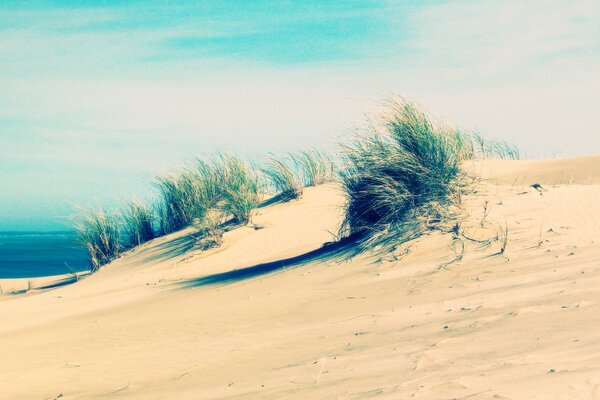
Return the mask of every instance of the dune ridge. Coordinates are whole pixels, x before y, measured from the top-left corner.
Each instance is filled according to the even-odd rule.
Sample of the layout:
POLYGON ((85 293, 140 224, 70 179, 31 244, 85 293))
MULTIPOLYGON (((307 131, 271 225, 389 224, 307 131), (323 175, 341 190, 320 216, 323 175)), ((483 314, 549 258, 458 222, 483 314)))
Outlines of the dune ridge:
MULTIPOLYGON (((459 234, 435 232, 404 244, 391 254, 364 254, 351 257, 341 249, 337 252, 319 251, 341 224, 343 195, 334 183, 306 189, 302 199, 261 208, 253 221, 258 228, 244 227, 226 233, 221 247, 202 252, 194 249, 190 228, 153 240, 127 253, 89 277, 74 284, 12 296, 0 296, 0 344, 4 362, 0 364, 0 399, 81 399, 108 398, 139 399, 309 398, 524 399, 589 399, 600 395, 600 344, 595 335, 600 313, 600 206, 600 156, 573 159, 478 162, 468 166, 484 179, 463 204, 468 216, 460 223, 459 234), (507 251, 499 256, 497 234, 506 222, 508 233, 507 251)), ((25 280, 1 280, 4 294, 25 288, 25 280)), ((34 287, 52 284, 54 278, 33 279, 34 287)))

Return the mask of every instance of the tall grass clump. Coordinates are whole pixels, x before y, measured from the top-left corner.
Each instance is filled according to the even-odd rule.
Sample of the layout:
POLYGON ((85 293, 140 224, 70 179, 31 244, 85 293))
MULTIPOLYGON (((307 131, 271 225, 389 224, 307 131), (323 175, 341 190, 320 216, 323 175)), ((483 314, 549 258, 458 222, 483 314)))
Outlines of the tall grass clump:
POLYGON ((293 165, 289 165, 285 160, 272 157, 269 160, 269 166, 262 170, 268 181, 270 186, 282 201, 289 201, 301 197, 303 190, 303 184, 302 179, 298 174, 293 165))
POLYGON ((316 186, 333 180, 335 176, 335 170, 334 163, 328 155, 316 149, 311 149, 300 152, 298 155, 293 156, 294 161, 301 171, 302 173, 305 186, 316 186))
POLYGON ((220 196, 222 200, 218 202, 220 209, 232 216, 237 223, 246 224, 250 222, 253 210, 258 206, 260 200, 261 186, 261 180, 257 170, 247 164, 237 156, 231 155, 221 155, 215 164, 216 170, 217 181, 220 188, 220 196))
POLYGON ((346 235, 360 235, 368 245, 390 243, 395 239, 416 237, 427 227, 448 219, 451 213, 451 207, 462 186, 461 180, 462 176, 460 165, 463 159, 471 157, 469 146, 465 141, 466 137, 457 130, 432 119, 416 105, 406 101, 391 103, 389 111, 383 118, 380 129, 373 128, 366 134, 360 135, 350 144, 343 146, 342 155, 345 166, 339 173, 347 199, 342 231, 346 235))
POLYGON ((155 221, 155 215, 152 209, 146 205, 140 202, 134 200, 126 204, 125 209, 122 213, 122 217, 124 228, 124 232, 126 236, 128 245, 134 247, 144 243, 154 238, 154 230, 153 226, 155 221))
POLYGON ((207 211, 206 188, 210 183, 205 180, 203 175, 194 169, 186 168, 178 173, 171 175, 161 176, 156 178, 155 186, 157 187, 159 195, 159 201, 156 208, 160 219, 160 229, 162 234, 169 233, 190 225, 197 219, 202 219, 207 211))
POLYGON ((120 222, 116 214, 110 214, 103 211, 95 211, 91 209, 84 209, 76 221, 75 226, 81 244, 87 249, 90 256, 91 270, 93 272, 103 265, 109 262, 118 256, 122 248, 120 240, 120 222))

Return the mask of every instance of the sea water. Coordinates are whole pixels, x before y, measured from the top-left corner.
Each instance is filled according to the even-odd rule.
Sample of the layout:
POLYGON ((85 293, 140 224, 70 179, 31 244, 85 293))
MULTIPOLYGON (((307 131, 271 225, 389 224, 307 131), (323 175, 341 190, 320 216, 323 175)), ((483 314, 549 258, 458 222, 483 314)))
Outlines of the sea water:
POLYGON ((7 278, 24 278, 65 274, 70 272, 88 270, 89 260, 86 250, 77 243, 75 232, 68 231, 66 232, 0 232, 0 279, 7 278))

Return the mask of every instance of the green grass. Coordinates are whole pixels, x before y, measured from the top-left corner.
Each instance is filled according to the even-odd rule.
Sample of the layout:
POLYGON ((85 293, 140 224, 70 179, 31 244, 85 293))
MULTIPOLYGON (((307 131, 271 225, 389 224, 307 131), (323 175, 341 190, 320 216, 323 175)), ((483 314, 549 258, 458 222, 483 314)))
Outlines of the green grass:
POLYGON ((305 186, 315 186, 332 181, 335 177, 335 168, 334 163, 329 155, 316 149, 310 149, 293 156, 294 161, 301 171, 305 186))
POLYGON ((99 267, 109 262, 118 256, 122 250, 120 230, 120 222, 117 215, 108 213, 102 210, 97 211, 87 208, 82 210, 80 215, 75 222, 75 227, 79 237, 80 243, 89 251, 92 272, 96 271, 99 267))
POLYGON ((244 162, 237 156, 219 154, 206 160, 197 160, 196 164, 185 168, 174 174, 157 178, 155 185, 158 189, 159 197, 157 209, 161 234, 169 233, 194 224, 200 226, 209 212, 215 209, 223 210, 238 222, 244 224, 250 221, 252 212, 258 206, 261 188, 260 178, 256 170, 244 162))
POLYGON ((192 224, 195 220, 203 218, 207 211, 207 202, 205 201, 207 184, 203 175, 196 170, 191 168, 187 168, 175 174, 157 177, 155 183, 157 189, 159 194, 159 201, 156 207, 160 220, 159 224, 161 233, 164 234, 176 231, 192 224))
POLYGON ((211 210, 206 216, 203 221, 197 223, 193 226, 198 230, 194 235, 196 242, 196 248, 204 251, 221 245, 223 236, 225 232, 223 225, 224 222, 222 212, 218 210, 211 210))
MULTIPOLYGON (((283 159, 270 157, 268 167, 258 170, 235 155, 220 154, 194 163, 171 174, 157 177, 154 183, 158 196, 152 206, 130 201, 119 215, 86 209, 75 224, 82 243, 89 250, 93 271, 118 256, 125 247, 133 247, 152 239, 155 233, 162 235, 190 226, 196 227, 199 247, 205 249, 220 245, 227 219, 236 224, 249 224, 266 188, 285 201, 301 197, 304 186, 314 186, 338 179, 346 195, 345 216, 338 237, 360 236, 359 248, 391 244, 418 236, 429 229, 437 229, 453 221, 460 208, 461 195, 467 186, 467 175, 461 168, 463 161, 486 158, 518 159, 520 155, 516 146, 500 141, 490 140, 477 133, 463 132, 432 118, 415 104, 403 100, 392 103, 378 126, 374 125, 341 147, 341 166, 332 160, 340 158, 312 148, 283 159)), ((498 238, 503 242, 502 252, 506 249, 507 234, 498 238)))
POLYGON ((291 164, 285 160, 272 157, 269 160, 269 166, 262 169, 263 174, 265 175, 269 183, 270 188, 279 196, 282 201, 288 201, 301 197, 303 190, 303 181, 294 167, 293 156, 291 164))
POLYGON ((232 155, 224 155, 219 157, 218 167, 217 171, 218 180, 221 190, 222 201, 220 203, 220 209, 231 215, 236 222, 240 224, 246 224, 250 222, 254 210, 258 205, 260 201, 260 195, 262 187, 260 176, 257 170, 244 162, 239 157, 232 155))
POLYGON ((130 247, 134 247, 146 242, 154 238, 154 227, 155 215, 153 209, 138 201, 133 200, 126 204, 125 209, 122 213, 123 226, 127 242, 130 247))
POLYGON ((428 226, 436 225, 449 218, 453 204, 460 192, 462 174, 460 165, 462 160, 472 157, 465 135, 453 128, 434 120, 414 104, 404 101, 392 103, 388 112, 383 118, 380 130, 371 130, 359 136, 351 143, 343 146, 342 154, 346 167, 339 173, 346 195, 345 218, 342 225, 343 232, 347 235, 361 235, 365 246, 393 242, 400 237, 405 238, 417 236, 428 226))
POLYGON ((477 158, 486 159, 490 158, 509 159, 517 160, 521 158, 520 151, 516 145, 503 141, 486 138, 480 134, 475 132, 476 133, 465 134, 465 140, 470 140, 472 144, 472 150, 473 158, 477 158))

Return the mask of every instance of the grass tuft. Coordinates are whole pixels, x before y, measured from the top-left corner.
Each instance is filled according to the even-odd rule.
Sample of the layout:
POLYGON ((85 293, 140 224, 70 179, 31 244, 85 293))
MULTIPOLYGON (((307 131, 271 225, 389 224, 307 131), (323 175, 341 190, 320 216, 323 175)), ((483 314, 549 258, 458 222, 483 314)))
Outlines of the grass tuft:
POLYGON ((335 167, 333 162, 328 155, 315 149, 312 149, 303 151, 293 157, 295 164, 298 166, 302 173, 305 186, 316 186, 333 180, 335 176, 335 167))
POLYGON ((244 162, 239 157, 232 155, 221 155, 219 159, 218 173, 222 199, 220 208, 231 215, 237 223, 246 224, 250 222, 254 210, 260 202, 261 182, 258 171, 244 162))
POLYGON ((197 219, 202 219, 207 211, 207 203, 205 200, 207 193, 206 189, 209 184, 205 180, 203 175, 196 170, 191 168, 187 168, 176 174, 157 177, 155 184, 158 190, 160 199, 156 208, 160 219, 160 229, 162 234, 170 233, 190 225, 197 219))
POLYGON ((500 243, 500 249, 497 254, 500 255, 504 255, 505 252, 508 244, 508 229, 506 221, 505 220, 504 226, 503 226, 498 223, 498 228, 497 239, 500 243))
POLYGON ((77 220, 75 225, 79 238, 80 243, 89 251, 92 272, 96 271, 99 267, 109 262, 115 258, 120 254, 122 247, 120 241, 119 221, 116 215, 107 213, 104 211, 95 211, 91 209, 84 209, 77 220))
POLYGON ((471 140, 473 158, 478 158, 485 159, 489 158, 510 159, 516 160, 520 158, 520 151, 516 145, 503 141, 486 138, 476 132, 475 133, 465 134, 465 141, 471 140))
POLYGON ((128 245, 134 247, 144 243, 154 238, 154 231, 153 226, 155 219, 154 211, 146 205, 138 201, 133 200, 126 204, 122 217, 124 226, 124 232, 126 236, 128 245))
MULTIPOLYGON (((285 160, 272 157, 270 159, 270 164, 267 168, 263 168, 262 171, 269 181, 270 186, 282 201, 288 201, 301 197, 303 190, 303 184, 302 179, 294 168, 294 165, 289 165, 285 160)), ((292 156, 292 161, 294 160, 292 156)))
POLYGON ((342 228, 346 235, 363 235, 365 247, 392 242, 399 237, 406 239, 418 236, 427 227, 438 225, 450 217, 453 204, 459 196, 462 187, 460 161, 473 156, 467 145, 466 136, 457 130, 434 120, 414 104, 406 101, 392 102, 388 113, 384 116, 380 129, 374 128, 365 135, 359 136, 351 144, 343 146, 343 158, 346 166, 339 174, 346 193, 345 219, 342 228))
POLYGON ((221 212, 217 210, 213 210, 209 212, 204 220, 194 225, 197 230, 196 234, 194 236, 196 239, 196 247, 203 251, 216 247, 221 245, 223 236, 225 232, 223 225, 223 217, 221 212))

